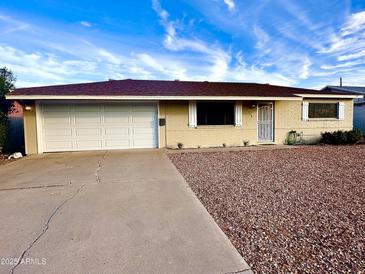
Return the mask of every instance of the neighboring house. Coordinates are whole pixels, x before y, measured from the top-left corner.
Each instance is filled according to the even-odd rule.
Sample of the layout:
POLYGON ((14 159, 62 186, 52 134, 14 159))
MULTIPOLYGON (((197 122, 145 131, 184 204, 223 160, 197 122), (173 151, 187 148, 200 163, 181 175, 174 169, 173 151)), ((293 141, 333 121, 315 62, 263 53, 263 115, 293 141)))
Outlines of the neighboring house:
POLYGON ((324 90, 338 92, 347 92, 353 94, 353 93, 357 93, 363 97, 359 98, 354 99, 354 118, 353 122, 354 124, 354 128, 356 128, 361 129, 365 134, 365 101, 364 97, 365 93, 365 87, 351 86, 328 86, 323 89, 324 90))
POLYGON ((7 151, 12 152, 24 152, 24 140, 23 117, 23 106, 16 101, 13 103, 13 107, 12 110, 8 113, 9 129, 7 142, 6 147, 7 151))
POLYGON ((7 99, 22 100, 24 107, 24 117, 26 152, 29 154, 47 152, 141 148, 171 147, 176 148, 179 142, 186 148, 228 146, 242 146, 244 141, 254 144, 282 144, 286 142, 287 134, 291 129, 302 133, 304 141, 313 142, 318 140, 322 131, 349 130, 353 128, 353 100, 357 95, 345 92, 333 92, 277 86, 266 84, 211 82, 132 80, 128 79, 91 83, 27 88, 20 88, 7 95, 7 99))

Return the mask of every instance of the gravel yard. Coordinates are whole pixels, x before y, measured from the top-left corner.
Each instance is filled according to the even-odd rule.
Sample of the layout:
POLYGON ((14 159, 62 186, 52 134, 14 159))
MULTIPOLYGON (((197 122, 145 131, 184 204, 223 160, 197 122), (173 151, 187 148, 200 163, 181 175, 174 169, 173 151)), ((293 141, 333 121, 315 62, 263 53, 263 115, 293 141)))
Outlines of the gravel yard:
POLYGON ((306 146, 294 149, 277 149, 254 151, 244 151, 172 153, 168 155, 206 208, 237 249, 256 273, 365 273, 365 145, 357 146, 306 146))
POLYGON ((8 155, 2 154, 0 152, 0 166, 10 162, 13 161, 14 161, 14 159, 10 160, 7 159, 8 155))

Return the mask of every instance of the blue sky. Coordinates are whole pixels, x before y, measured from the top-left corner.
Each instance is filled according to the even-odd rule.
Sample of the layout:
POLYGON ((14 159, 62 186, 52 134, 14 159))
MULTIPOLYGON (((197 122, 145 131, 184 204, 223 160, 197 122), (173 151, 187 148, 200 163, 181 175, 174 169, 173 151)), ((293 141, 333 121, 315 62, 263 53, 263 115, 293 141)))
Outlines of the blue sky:
POLYGON ((110 79, 166 79, 255 82, 317 88, 330 84, 337 84, 341 75, 346 85, 365 85, 365 1, 309 0, 305 1, 271 0, 256 1, 240 0, 164 0, 84 1, 30 0, 26 1, 4 0, 0 2, 0 66, 7 66, 17 75, 17 87, 96 81, 110 79))

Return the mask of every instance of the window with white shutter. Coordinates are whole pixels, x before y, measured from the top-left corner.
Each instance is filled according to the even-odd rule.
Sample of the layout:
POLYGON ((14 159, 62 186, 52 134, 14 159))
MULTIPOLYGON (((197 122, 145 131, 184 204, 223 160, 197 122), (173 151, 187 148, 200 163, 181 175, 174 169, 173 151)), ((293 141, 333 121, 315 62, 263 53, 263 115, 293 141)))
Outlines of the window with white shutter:
POLYGON ((242 101, 236 101, 235 106, 235 126, 237 127, 241 127, 242 125, 242 101))
POLYGON ((340 120, 344 120, 345 118, 345 104, 342 102, 341 101, 338 105, 338 119, 340 120))
POLYGON ((199 101, 196 103, 197 121, 197 126, 216 125, 235 125, 235 102, 231 101, 199 101))
POLYGON ((303 121, 307 121, 308 119, 308 115, 309 103, 307 102, 303 102, 302 107, 302 119, 303 121))
POLYGON ((197 110, 196 101, 189 101, 189 127, 197 127, 197 110))

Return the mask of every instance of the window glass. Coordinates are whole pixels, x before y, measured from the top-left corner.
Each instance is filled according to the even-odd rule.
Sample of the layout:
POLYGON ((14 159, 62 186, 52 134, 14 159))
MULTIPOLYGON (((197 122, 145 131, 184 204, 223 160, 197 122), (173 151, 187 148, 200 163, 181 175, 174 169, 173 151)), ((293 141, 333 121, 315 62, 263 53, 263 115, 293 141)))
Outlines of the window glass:
POLYGON ((309 110, 308 117, 311 118, 338 118, 338 104, 336 103, 309 103, 309 110))
POLYGON ((197 102, 197 125, 234 125, 234 102, 197 102))

